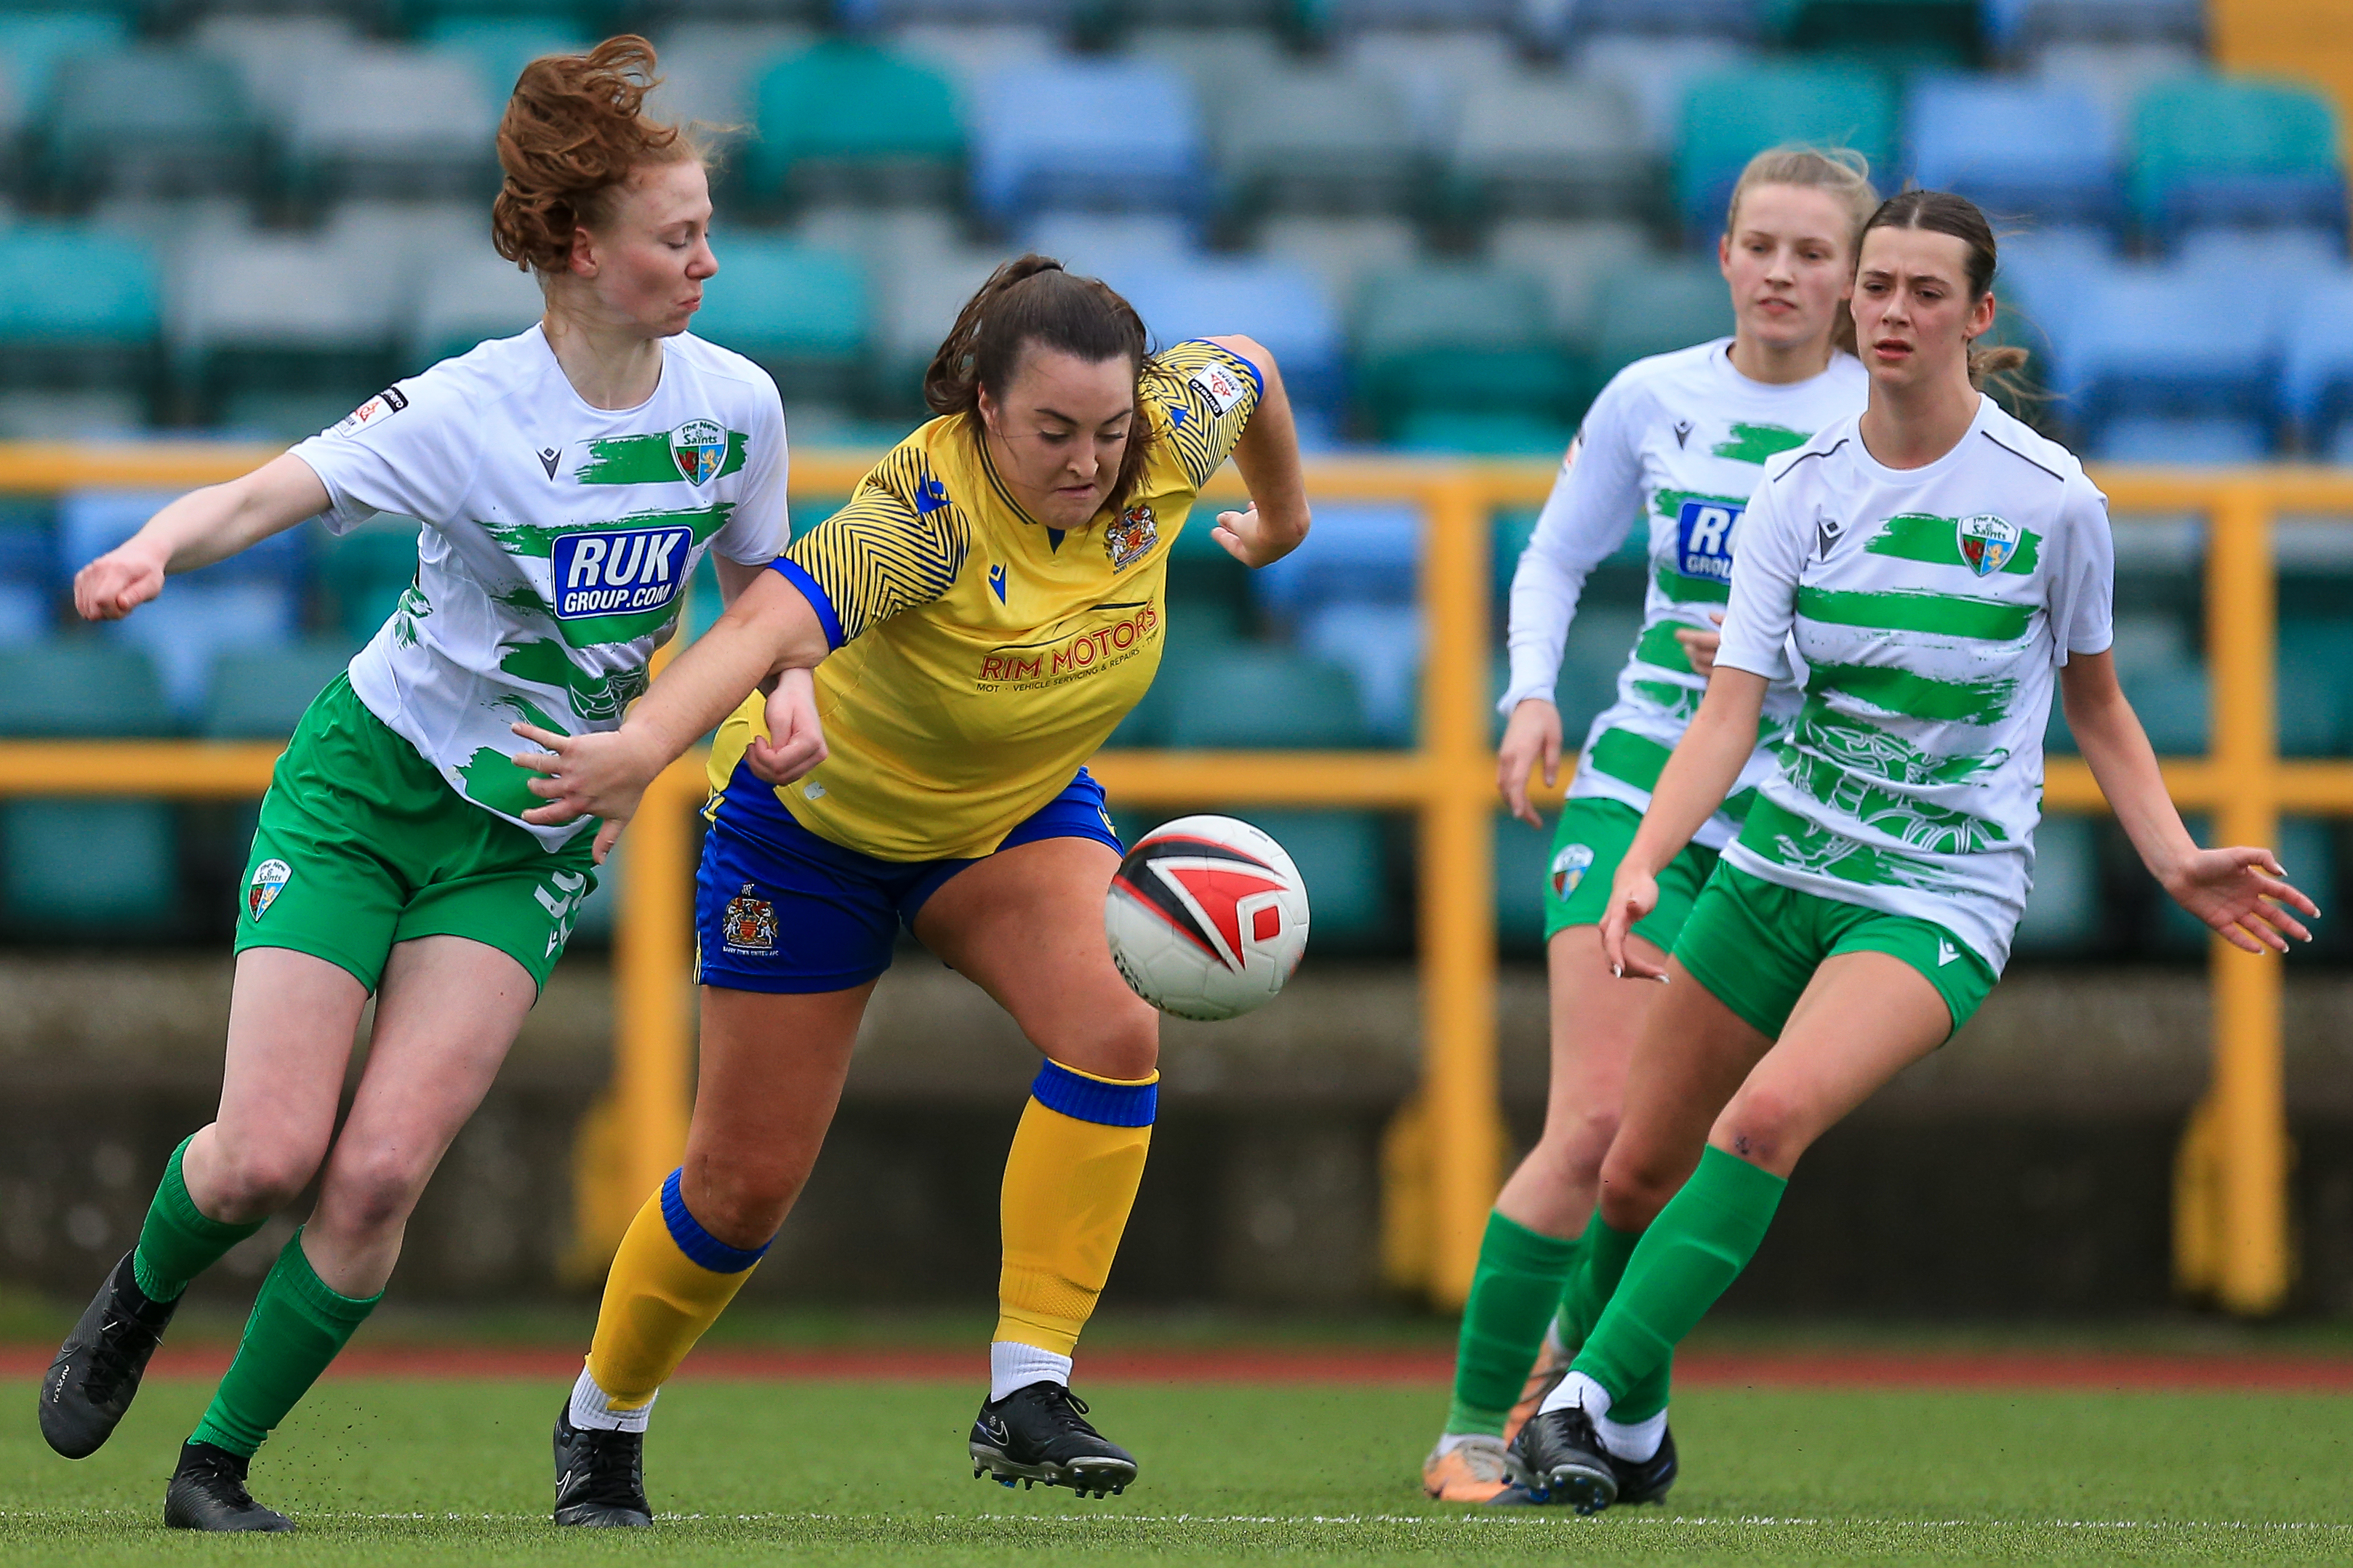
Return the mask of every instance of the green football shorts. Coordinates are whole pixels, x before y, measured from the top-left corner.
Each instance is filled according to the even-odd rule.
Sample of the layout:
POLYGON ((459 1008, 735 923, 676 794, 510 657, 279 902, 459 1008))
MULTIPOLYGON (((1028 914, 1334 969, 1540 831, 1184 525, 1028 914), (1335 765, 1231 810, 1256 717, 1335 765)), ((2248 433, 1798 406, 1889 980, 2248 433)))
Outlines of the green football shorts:
POLYGON ((1943 926, 1917 918, 1893 914, 1783 887, 1726 864, 1719 865, 1692 909, 1672 954, 1707 991, 1766 1037, 1778 1038, 1802 992, 1824 960, 1841 952, 1873 951, 1892 955, 1919 972, 1944 998, 1955 1032, 1975 1013, 1999 979, 1987 962, 1943 926))
POLYGON ((286 947, 343 967, 375 992, 393 945, 417 937, 451 934, 484 943, 513 957, 543 988, 568 938, 578 908, 596 886, 591 833, 584 829, 561 850, 548 852, 531 833, 462 798, 413 747, 373 715, 341 674, 309 707, 275 769, 261 807, 245 878, 234 950, 286 947))
MULTIPOLYGON (((1566 803, 1556 834, 1545 891, 1545 940, 1567 928, 1599 924, 1606 912, 1614 873, 1640 827, 1641 813, 1617 800, 1600 797, 1573 797, 1566 803)), ((1672 951, 1699 892, 1716 865, 1718 853, 1694 843, 1678 854, 1656 878, 1660 900, 1651 913, 1634 926, 1633 931, 1665 952, 1672 951)))

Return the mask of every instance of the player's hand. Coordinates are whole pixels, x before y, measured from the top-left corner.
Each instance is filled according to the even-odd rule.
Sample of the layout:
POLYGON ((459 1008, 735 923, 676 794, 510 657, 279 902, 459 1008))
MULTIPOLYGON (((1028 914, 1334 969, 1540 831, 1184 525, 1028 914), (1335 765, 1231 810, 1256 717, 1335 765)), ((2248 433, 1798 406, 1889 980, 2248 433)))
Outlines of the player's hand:
POLYGON ((784 671, 765 707, 768 738, 754 736, 744 755, 754 775, 773 786, 782 786, 803 777, 826 760, 829 753, 817 712, 812 669, 792 668, 784 671))
POLYGON ((2288 951, 2288 937, 2309 942, 2312 934, 2290 910, 2316 919, 2319 912, 2314 900, 2284 880, 2284 870, 2272 850, 2260 847, 2240 847, 2196 850, 2160 876, 2166 890, 2177 902, 2234 946, 2251 952, 2288 951))
POLYGON ((512 763, 543 776, 528 779, 526 788, 550 804, 522 813, 524 822, 543 826, 561 826, 587 816, 624 821, 637 813, 644 790, 667 760, 643 756, 634 737, 625 730, 566 736, 522 721, 510 725, 514 733, 539 745, 543 750, 516 753, 512 763))
MULTIPOLYGON (((1694 673, 1705 678, 1712 672, 1722 635, 1715 630, 1679 626, 1674 635, 1694 673)), ((1710 618, 1720 626, 1724 618, 1723 613, 1711 611, 1710 618)))
POLYGON ((1614 976, 1666 982, 1666 972, 1647 963, 1629 945, 1628 937, 1633 927, 1658 905, 1658 890, 1654 877, 1629 859, 1621 859, 1614 875, 1609 903, 1599 927, 1604 955, 1614 976))
POLYGON ((73 583, 76 611, 86 620, 119 620, 160 594, 165 578, 164 563, 149 553, 127 543, 97 558, 79 571, 73 583))
POLYGON ((1540 698, 1527 698, 1514 706, 1499 749, 1498 788, 1514 816, 1541 829, 1541 817, 1529 800, 1529 781, 1532 771, 1541 761, 1544 784, 1549 788, 1557 785, 1563 739, 1562 722, 1556 704, 1540 698))
POLYGON ((628 823, 626 817, 610 816, 603 819, 592 843, 592 864, 601 866, 606 862, 628 823))
POLYGON ((1244 511, 1220 511, 1211 537, 1233 557, 1252 569, 1263 567, 1289 553, 1304 536, 1304 524, 1294 533, 1274 528, 1262 520, 1255 503, 1244 511))

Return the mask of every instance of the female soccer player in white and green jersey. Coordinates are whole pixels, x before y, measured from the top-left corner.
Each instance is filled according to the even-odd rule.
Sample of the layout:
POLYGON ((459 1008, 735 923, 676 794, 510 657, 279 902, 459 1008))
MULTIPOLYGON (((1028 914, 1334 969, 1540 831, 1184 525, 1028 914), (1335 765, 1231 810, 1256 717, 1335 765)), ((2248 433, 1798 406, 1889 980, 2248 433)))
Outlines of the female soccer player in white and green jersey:
MULTIPOLYGON (((1505 1185, 1488 1224, 1461 1329, 1453 1395, 1444 1432, 1422 1467, 1425 1490, 1444 1501, 1487 1502, 1506 1493, 1505 1441, 1590 1327, 1592 1268, 1613 1273, 1635 1238, 1614 1231, 1593 1213, 1600 1163, 1617 1123, 1628 1058, 1656 994, 1610 983, 1599 961, 1603 897, 1663 763, 1699 702, 1728 584, 1737 524, 1767 460, 1862 408, 1866 388, 1846 307, 1856 239, 1876 200, 1859 154, 1785 146, 1752 159, 1733 192, 1718 258, 1735 306, 1736 334, 1635 363, 1615 376, 1589 410, 1513 581, 1509 635, 1511 674, 1497 783, 1515 815, 1536 826, 1527 795, 1533 767, 1556 779, 1565 737, 1554 697, 1566 636, 1587 576, 1641 521, 1647 528, 1649 567, 1643 626, 1619 682, 1619 700, 1592 722, 1555 837, 1546 892, 1552 1076, 1544 1134, 1505 1185)), ((1769 692, 1738 795, 1714 815, 1662 875, 1662 897, 1632 938, 1652 958, 1668 950, 1800 700, 1785 682, 1769 692)))
POLYGON ((2284 952, 2316 910, 2265 847, 2199 848, 2168 797, 2150 746, 2118 686, 2110 650, 2113 554, 2105 500, 2071 454, 2002 412, 1971 374, 2022 358, 2021 350, 1971 351, 1994 320, 1995 238, 1978 209, 1951 194, 1912 190, 1884 203, 1865 228, 1852 299, 1870 403, 1771 466, 1748 510, 1714 675, 1613 879, 1600 935, 1611 973, 1665 983, 1631 1062, 1621 1123, 1603 1164, 1600 1207, 1609 1225, 1641 1237, 1572 1366, 1513 1443, 1514 1474, 1530 1493, 1587 1511, 1653 1495, 1674 1466, 1662 1375, 1674 1347, 1753 1257, 1802 1152, 1898 1071, 1943 1045, 1997 983, 2030 887, 2042 776, 2042 741, 2055 686, 2082 752, 2144 862, 2173 898, 2237 947, 2284 952), (1791 653, 1803 661, 1805 701, 1780 757, 1662 964, 1629 938, 1663 899, 1662 873, 1738 782, 1772 681, 1789 676, 1791 653))
POLYGON ((538 272, 547 297, 543 323, 398 383, 330 430, 240 479, 184 496, 76 579, 77 608, 88 619, 120 619, 164 591, 167 575, 210 563, 315 515, 337 533, 383 511, 421 519, 418 574, 391 619, 301 720, 262 804, 236 935, 237 963, 219 1114, 174 1151, 140 1237, 67 1340, 40 1394, 40 1424, 53 1448, 79 1458, 111 1435, 186 1284, 319 1178, 319 1201, 265 1279, 236 1359, 181 1456, 164 1501, 168 1525, 220 1531, 292 1529, 246 1490, 248 1459, 380 1300, 422 1187, 491 1083, 595 883, 587 825, 533 826, 514 721, 569 734, 614 728, 677 620, 681 589, 707 548, 727 593, 756 578, 785 542, 786 435, 776 387, 756 365, 684 333, 713 273, 705 170, 691 141, 638 112, 655 58, 641 38, 624 37, 525 69, 499 132, 506 181, 492 218, 501 254, 538 272), (371 992, 378 1000, 367 1060, 340 1134, 335 1121, 355 1028, 371 992))

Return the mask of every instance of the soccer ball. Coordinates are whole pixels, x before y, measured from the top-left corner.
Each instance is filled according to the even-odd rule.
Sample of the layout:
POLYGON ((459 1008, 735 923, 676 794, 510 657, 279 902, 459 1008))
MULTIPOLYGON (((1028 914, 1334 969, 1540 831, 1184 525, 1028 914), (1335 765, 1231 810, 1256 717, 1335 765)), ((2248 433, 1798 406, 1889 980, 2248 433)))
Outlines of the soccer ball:
POLYGON ((1105 930, 1114 964, 1137 995, 1171 1016, 1200 1021, 1224 1020, 1253 1010, 1275 997, 1303 955, 1310 926, 1307 894, 1293 859, 1271 837, 1245 821, 1203 814, 1173 820, 1145 835, 1125 856, 1106 896, 1105 930))

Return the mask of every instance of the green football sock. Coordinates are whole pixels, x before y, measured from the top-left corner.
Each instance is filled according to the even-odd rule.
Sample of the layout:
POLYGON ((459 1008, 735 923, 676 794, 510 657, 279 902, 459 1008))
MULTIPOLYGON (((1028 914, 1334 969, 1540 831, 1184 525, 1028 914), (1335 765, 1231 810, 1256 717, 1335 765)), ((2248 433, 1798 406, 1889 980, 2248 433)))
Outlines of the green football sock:
MULTIPOLYGON (((1643 1231, 1621 1231, 1609 1225, 1597 1210, 1583 1237, 1583 1255, 1564 1292, 1554 1325, 1558 1338, 1572 1358, 1580 1352, 1620 1284, 1643 1231)), ((1666 1407, 1672 1367, 1671 1356, 1629 1392, 1628 1398, 1637 1404, 1654 1402, 1659 1408, 1666 1407)))
POLYGON ((382 1298, 353 1299, 337 1293, 320 1280, 302 1250, 302 1232, 299 1229, 284 1247, 259 1292, 236 1356, 190 1440, 207 1443, 249 1458, 335 1357, 382 1298))
POLYGON ((209 1218, 197 1208, 184 1181, 183 1160, 193 1135, 172 1152, 164 1173, 145 1216, 132 1258, 134 1277, 141 1291, 154 1302, 177 1300, 189 1282, 241 1241, 261 1229, 262 1220, 240 1225, 209 1218))
POLYGON ((1461 1326, 1453 1394, 1445 1431, 1451 1435, 1484 1434, 1500 1436, 1533 1364, 1547 1317, 1578 1257, 1581 1242, 1543 1236, 1494 1211, 1488 1221, 1461 1326))
POLYGON ((1643 1422, 1665 1407, 1663 1375, 1675 1348, 1744 1268, 1760 1245, 1787 1185, 1785 1180, 1710 1145, 1694 1173, 1646 1230, 1628 1263, 1624 1276, 1572 1367, 1591 1377, 1611 1394, 1609 1419, 1623 1423, 1643 1422))

